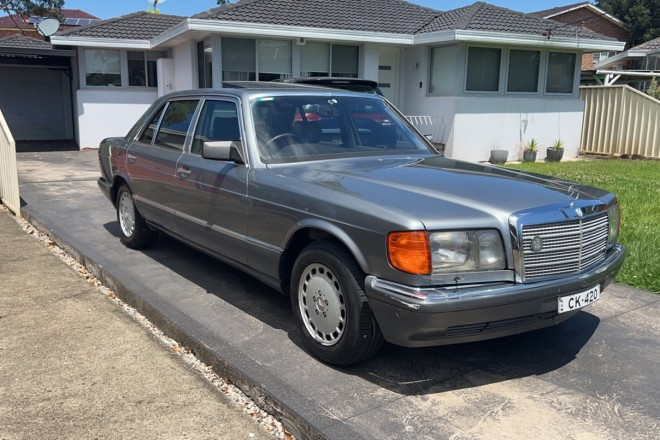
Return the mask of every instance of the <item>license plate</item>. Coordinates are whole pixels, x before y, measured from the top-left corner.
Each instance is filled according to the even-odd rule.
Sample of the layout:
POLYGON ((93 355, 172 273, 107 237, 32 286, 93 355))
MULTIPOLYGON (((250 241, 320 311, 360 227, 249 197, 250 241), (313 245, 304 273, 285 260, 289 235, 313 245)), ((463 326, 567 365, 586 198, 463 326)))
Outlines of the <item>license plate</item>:
POLYGON ((592 288, 583 292, 558 298, 558 312, 559 314, 579 309, 584 307, 596 301, 600 298, 600 285, 597 285, 592 288))

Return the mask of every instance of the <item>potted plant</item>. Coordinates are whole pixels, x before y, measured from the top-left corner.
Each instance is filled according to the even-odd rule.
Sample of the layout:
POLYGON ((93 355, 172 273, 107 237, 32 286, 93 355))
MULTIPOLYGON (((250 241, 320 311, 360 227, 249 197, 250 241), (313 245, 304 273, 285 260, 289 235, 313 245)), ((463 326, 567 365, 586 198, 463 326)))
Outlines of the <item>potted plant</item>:
POLYGON ((523 162, 535 162, 539 145, 538 141, 533 137, 525 147, 523 153, 523 162))
POLYGON ((490 157, 489 162, 493 164, 502 164, 507 162, 508 156, 508 150, 506 150, 492 149, 490 157))
POLYGON ((558 139, 553 142, 551 146, 547 148, 546 161, 551 162, 558 162, 562 159, 564 150, 564 141, 558 139))

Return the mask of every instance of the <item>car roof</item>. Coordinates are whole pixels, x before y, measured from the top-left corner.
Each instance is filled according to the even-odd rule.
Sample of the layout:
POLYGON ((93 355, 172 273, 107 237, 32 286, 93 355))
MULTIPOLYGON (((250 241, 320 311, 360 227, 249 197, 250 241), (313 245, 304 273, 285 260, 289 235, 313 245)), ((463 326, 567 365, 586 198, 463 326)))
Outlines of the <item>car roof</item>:
POLYGON ((358 95, 361 97, 377 95, 366 95, 363 93, 347 91, 340 89, 321 86, 308 85, 291 83, 247 81, 229 81, 223 83, 223 88, 213 88, 193 89, 173 92, 162 97, 162 99, 166 99, 199 96, 224 96, 231 95, 247 99, 254 96, 261 95, 302 95, 306 94, 331 95, 358 95))

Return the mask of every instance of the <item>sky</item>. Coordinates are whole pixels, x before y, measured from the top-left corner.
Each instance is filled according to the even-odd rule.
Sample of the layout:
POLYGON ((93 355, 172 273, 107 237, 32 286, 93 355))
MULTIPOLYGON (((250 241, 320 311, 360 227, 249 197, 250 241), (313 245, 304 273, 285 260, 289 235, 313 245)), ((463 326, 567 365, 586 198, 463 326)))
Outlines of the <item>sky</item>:
MULTIPOLYGON (((65 0, 64 8, 73 9, 80 9, 100 18, 106 19, 138 11, 143 11, 149 8, 151 2, 147 0, 65 0)), ((161 13, 166 14, 188 16, 216 7, 216 0, 159 0, 159 7, 161 13)), ((577 3, 579 0, 487 0, 487 3, 522 12, 531 12, 577 3)), ((408 0, 420 5, 446 11, 474 3, 477 0, 408 0)))

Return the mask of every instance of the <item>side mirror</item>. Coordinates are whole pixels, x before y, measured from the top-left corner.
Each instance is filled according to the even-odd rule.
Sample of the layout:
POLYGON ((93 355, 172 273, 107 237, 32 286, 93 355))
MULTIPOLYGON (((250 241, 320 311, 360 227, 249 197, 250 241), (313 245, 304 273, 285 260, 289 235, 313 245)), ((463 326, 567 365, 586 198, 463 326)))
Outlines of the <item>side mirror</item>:
POLYGON ((231 161, 240 164, 246 163, 242 156, 242 145, 241 141, 209 141, 203 143, 202 153, 202 157, 206 159, 227 161, 231 161))

